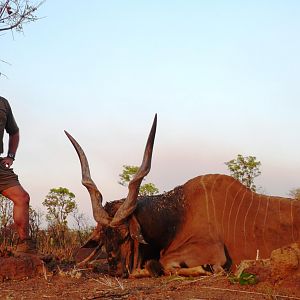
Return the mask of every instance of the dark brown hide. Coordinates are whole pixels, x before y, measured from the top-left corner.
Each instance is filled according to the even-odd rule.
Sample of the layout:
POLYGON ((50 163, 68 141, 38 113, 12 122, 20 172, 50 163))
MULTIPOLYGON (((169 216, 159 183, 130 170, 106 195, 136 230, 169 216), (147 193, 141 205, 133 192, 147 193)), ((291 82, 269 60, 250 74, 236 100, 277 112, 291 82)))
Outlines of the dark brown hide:
POLYGON ((184 204, 183 188, 180 186, 169 192, 167 192, 161 195, 144 197, 139 197, 135 215, 140 224, 144 238, 148 244, 159 249, 159 251, 167 247, 175 237, 184 222, 185 215, 184 204))

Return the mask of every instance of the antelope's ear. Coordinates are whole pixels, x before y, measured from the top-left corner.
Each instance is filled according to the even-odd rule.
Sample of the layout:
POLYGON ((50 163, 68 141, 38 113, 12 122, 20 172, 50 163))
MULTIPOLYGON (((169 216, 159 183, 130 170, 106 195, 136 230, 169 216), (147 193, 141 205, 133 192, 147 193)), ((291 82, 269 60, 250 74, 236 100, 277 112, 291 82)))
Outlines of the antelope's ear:
POLYGON ((129 220, 129 231, 131 238, 138 241, 139 243, 144 244, 148 244, 144 239, 143 235, 142 234, 140 225, 137 220, 135 216, 133 215, 132 215, 129 220))

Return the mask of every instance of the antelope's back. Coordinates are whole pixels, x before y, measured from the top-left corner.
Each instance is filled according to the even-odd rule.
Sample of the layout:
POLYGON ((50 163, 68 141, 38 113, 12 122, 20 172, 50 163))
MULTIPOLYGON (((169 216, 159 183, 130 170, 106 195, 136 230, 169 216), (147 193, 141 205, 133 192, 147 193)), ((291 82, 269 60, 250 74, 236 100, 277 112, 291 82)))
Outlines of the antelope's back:
POLYGON ((229 251, 231 257, 235 263, 239 263, 243 259, 255 259, 258 249, 261 258, 267 258, 273 250, 294 242, 300 240, 300 201, 281 197, 261 195, 253 192, 241 183, 230 176, 224 175, 212 174, 197 177, 190 180, 183 186, 185 198, 186 216, 186 222, 184 233, 204 237, 211 243, 218 242, 222 242, 229 251))

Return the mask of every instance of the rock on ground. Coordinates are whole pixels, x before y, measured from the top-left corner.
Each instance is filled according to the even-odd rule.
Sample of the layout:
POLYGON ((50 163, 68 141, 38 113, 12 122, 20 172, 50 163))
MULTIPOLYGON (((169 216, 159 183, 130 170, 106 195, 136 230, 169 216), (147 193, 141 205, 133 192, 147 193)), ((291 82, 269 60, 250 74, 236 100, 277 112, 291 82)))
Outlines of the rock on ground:
POLYGON ((299 283, 300 287, 300 242, 297 242, 272 251, 269 259, 248 260, 242 261, 235 274, 238 278, 242 272, 245 272, 257 275, 258 279, 262 281, 280 282, 289 279, 295 279, 295 282, 299 283))
POLYGON ((0 281, 9 280, 18 280, 27 278, 31 278, 37 276, 42 275, 45 269, 43 261, 34 255, 22 255, 17 257, 13 256, 5 257, 0 257, 0 281))

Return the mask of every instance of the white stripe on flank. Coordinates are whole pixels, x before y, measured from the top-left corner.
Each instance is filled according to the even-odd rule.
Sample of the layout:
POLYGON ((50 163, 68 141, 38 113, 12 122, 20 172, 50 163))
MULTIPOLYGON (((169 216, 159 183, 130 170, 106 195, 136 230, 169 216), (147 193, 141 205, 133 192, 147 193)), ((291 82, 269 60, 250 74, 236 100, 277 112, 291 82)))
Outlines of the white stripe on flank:
POLYGON ((241 205, 248 190, 246 189, 242 197, 238 207, 235 220, 234 227, 234 243, 233 243, 235 247, 236 241, 236 226, 238 218, 238 216, 240 209, 241 205))
POLYGON ((242 189, 246 188, 242 185, 238 192, 236 194, 232 202, 228 217, 228 223, 227 236, 229 236, 229 232, 230 231, 229 229, 230 225, 231 221, 230 223, 231 219, 232 209, 235 203, 236 198, 237 200, 238 195, 242 189))
POLYGON ((267 252, 268 254, 268 249, 269 251, 268 247, 265 237, 266 226, 266 222, 267 218, 269 205, 270 197, 269 195, 267 198, 267 203, 266 208, 264 221, 263 228, 263 242, 267 252))
POLYGON ((253 239, 254 237, 257 243, 257 241, 255 233, 255 226, 258 213, 260 209, 261 199, 261 195, 258 195, 259 199, 259 203, 257 209, 253 223, 253 227, 252 229, 253 235, 253 239))
MULTIPOLYGON (((282 221, 281 210, 281 201, 279 198, 278 202, 279 206, 278 209, 279 207, 279 225, 278 232, 280 232, 281 228, 282 221)), ((281 244, 280 243, 280 238, 281 240, 280 234, 277 234, 277 245, 281 244)))
POLYGON ((214 218, 215 222, 214 223, 216 227, 217 233, 219 236, 219 231, 218 226, 219 222, 217 221, 216 214, 215 204, 213 195, 214 189, 215 184, 217 180, 220 176, 221 175, 217 175, 212 186, 210 196, 211 194, 212 206, 213 204, 214 218))
POLYGON ((251 207, 253 202, 254 197, 254 193, 251 191, 250 190, 251 196, 251 202, 247 210, 244 221, 244 251, 245 253, 247 248, 246 245, 246 221, 251 207))
POLYGON ((206 175, 207 176, 202 176, 200 182, 204 190, 205 194, 206 207, 207 213, 208 230, 210 232, 208 232, 211 238, 213 239, 212 233, 211 230, 210 216, 209 212, 209 208, 208 197, 206 187, 204 182, 203 181, 204 177, 208 176, 206 175))
POLYGON ((225 213, 227 202, 227 201, 229 190, 236 181, 233 180, 231 184, 227 186, 225 197, 224 205, 223 209, 222 218, 222 224, 223 238, 224 242, 226 240, 225 231, 224 221, 225 213))
POLYGON ((292 224, 291 222, 292 228, 292 238, 293 242, 295 242, 294 231, 294 224, 293 209, 293 204, 295 200, 291 200, 290 203, 291 201, 291 220, 292 224))

